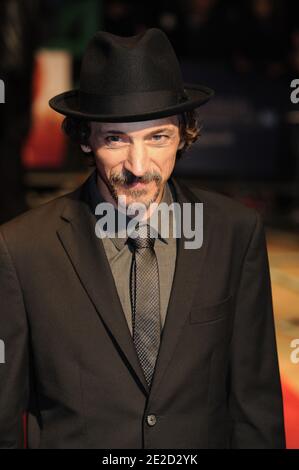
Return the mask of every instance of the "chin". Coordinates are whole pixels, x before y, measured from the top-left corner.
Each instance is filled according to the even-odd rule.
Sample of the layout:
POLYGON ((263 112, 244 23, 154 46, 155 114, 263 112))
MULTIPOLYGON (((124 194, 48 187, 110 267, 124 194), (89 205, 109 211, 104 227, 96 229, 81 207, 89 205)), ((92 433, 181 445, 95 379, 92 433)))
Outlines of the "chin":
POLYGON ((151 202, 151 198, 147 195, 135 195, 127 194, 123 194, 121 195, 126 197, 126 206, 127 206, 134 203, 141 203, 146 205, 146 206, 151 202))
POLYGON ((128 206, 131 204, 135 203, 140 204, 144 204, 148 209, 150 205, 150 204, 154 202, 156 202, 156 200, 158 196, 157 192, 154 192, 150 193, 145 190, 141 190, 143 191, 132 191, 119 193, 118 197, 119 196, 125 196, 126 198, 126 206, 128 206))

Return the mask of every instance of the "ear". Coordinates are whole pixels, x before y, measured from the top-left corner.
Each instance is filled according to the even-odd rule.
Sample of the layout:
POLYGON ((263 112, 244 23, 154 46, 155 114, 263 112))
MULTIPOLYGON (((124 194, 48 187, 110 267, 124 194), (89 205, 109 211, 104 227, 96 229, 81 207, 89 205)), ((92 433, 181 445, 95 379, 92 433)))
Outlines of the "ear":
POLYGON ((91 151, 91 147, 87 145, 81 144, 81 148, 84 153, 90 153, 91 151))
POLYGON ((181 140, 178 147, 179 150, 183 148, 185 144, 185 141, 183 140, 181 140))

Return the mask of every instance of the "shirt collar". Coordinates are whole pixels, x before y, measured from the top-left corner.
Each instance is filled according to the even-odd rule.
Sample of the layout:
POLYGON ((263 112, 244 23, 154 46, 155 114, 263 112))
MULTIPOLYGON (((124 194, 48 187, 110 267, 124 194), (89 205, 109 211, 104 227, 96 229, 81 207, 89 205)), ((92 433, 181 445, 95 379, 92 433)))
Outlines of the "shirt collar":
MULTIPOLYGON (((95 209, 98 204, 102 202, 107 202, 104 198, 97 185, 97 170, 95 169, 89 178, 88 185, 88 190, 90 198, 90 202, 91 210, 98 220, 101 216, 95 214, 95 209)), ((175 196, 171 187, 167 182, 164 187, 164 190, 161 202, 167 203, 169 205, 175 201, 175 196)), ((111 240, 119 251, 124 247, 127 242, 127 238, 115 236, 110 238, 111 240)), ((160 232, 158 230, 158 239, 162 242, 168 244, 167 238, 161 236, 160 232)), ((126 227, 131 218, 128 216, 126 216, 126 227)), ((114 207, 115 212, 119 211, 114 207)), ((117 214, 114 215, 117 217, 117 214)))

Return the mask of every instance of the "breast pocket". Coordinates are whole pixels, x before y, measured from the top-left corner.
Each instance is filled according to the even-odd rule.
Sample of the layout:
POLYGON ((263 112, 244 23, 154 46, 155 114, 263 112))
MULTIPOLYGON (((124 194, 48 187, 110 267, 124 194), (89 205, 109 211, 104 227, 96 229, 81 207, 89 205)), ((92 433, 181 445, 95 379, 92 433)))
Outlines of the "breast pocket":
POLYGON ((224 319, 228 317, 232 314, 233 304, 233 296, 232 294, 227 297, 215 303, 207 305, 197 305, 196 302, 192 305, 189 318, 190 323, 204 324, 206 323, 215 322, 219 320, 224 319))

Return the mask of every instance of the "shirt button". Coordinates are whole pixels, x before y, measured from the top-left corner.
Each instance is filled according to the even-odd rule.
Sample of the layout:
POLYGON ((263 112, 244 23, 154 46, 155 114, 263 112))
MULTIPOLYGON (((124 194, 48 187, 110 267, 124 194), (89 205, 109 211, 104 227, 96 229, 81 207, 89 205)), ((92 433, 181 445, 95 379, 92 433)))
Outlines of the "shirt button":
POLYGON ((147 422, 149 426, 154 426, 156 424, 157 420, 156 416, 153 414, 149 415, 147 417, 147 422))

